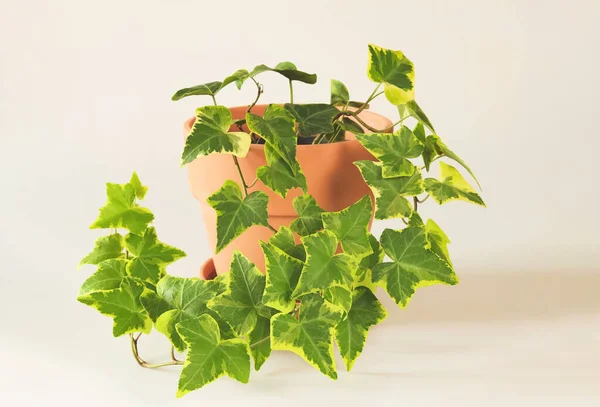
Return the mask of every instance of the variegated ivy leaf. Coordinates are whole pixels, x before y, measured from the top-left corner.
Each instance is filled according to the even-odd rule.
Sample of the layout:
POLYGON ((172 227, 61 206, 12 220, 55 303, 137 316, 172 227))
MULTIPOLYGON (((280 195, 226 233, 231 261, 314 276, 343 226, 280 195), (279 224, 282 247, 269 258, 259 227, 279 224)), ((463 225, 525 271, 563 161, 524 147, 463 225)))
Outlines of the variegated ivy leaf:
POLYGON ((375 219, 385 219, 401 217, 409 217, 412 212, 412 206, 405 196, 414 196, 423 192, 423 182, 420 171, 417 168, 411 176, 391 178, 384 178, 382 172, 382 164, 364 160, 355 162, 368 186, 370 187, 375 197, 375 219))
POLYGON ((337 212, 324 212, 322 215, 323 224, 326 229, 334 233, 340 242, 344 252, 359 258, 363 257, 372 253, 371 246, 369 240, 369 232, 368 228, 372 213, 372 204, 370 195, 366 195, 358 201, 347 208, 337 212))
POLYGON ((389 178, 405 176, 410 176, 415 172, 415 166, 407 159, 419 157, 422 154, 424 146, 407 126, 402 126, 398 131, 393 134, 386 133, 356 134, 357 140, 371 153, 382 162, 382 174, 384 178, 389 178))
POLYGON ((211 309, 219 314, 233 329, 235 333, 241 336, 245 336, 252 332, 256 325, 257 321, 260 316, 270 317, 272 312, 263 303, 263 292, 265 288, 265 276, 258 270, 254 264, 238 251, 234 251, 230 268, 228 284, 226 291, 210 300, 207 305, 211 309))
POLYGON ((275 150, 268 142, 264 147, 265 156, 268 165, 259 167, 256 173, 257 177, 268 187, 280 196, 285 199, 289 190, 295 188, 300 188, 305 192, 307 189, 306 179, 297 161, 293 163, 293 167, 290 167, 280 155, 275 150))
POLYGON ((108 259, 119 258, 124 257, 123 248, 123 239, 121 235, 116 233, 110 235, 101 237, 96 240, 93 250, 81 260, 78 267, 80 267, 85 264, 98 264, 108 259))
POLYGON ((139 235, 131 233, 125 237, 125 247, 134 257, 127 266, 127 270, 129 274, 142 280, 155 283, 160 279, 162 272, 166 266, 181 258, 186 256, 185 252, 174 247, 163 243, 157 239, 156 231, 154 227, 149 227, 143 234, 139 235))
POLYGON ((349 313, 352 303, 352 292, 347 288, 339 286, 333 286, 328 288, 323 291, 323 296, 326 300, 342 309, 345 313, 349 313))
POLYGON ((412 132, 415 137, 423 144, 426 142, 426 136, 424 127, 423 123, 419 121, 415 126, 415 127, 412 132))
POLYGON ((356 360, 363 350, 370 327, 383 321, 387 316, 387 312, 372 292, 368 289, 364 287, 358 287, 352 294, 351 306, 346 318, 337 325, 335 332, 336 341, 345 364, 347 371, 351 370, 356 360))
POLYGON ((332 379, 337 379, 337 374, 333 357, 333 334, 334 328, 342 317, 342 310, 332 305, 316 294, 311 294, 303 297, 300 305, 298 319, 291 315, 283 314, 275 315, 271 320, 271 345, 274 350, 288 350, 295 353, 303 358, 310 364, 332 379))
POLYGON ((135 192, 136 198, 142 200, 145 196, 148 190, 148 187, 143 185, 136 172, 134 171, 130 180, 129 183, 134 188, 135 192))
POLYGON ((150 210, 146 208, 138 206, 136 202, 136 188, 130 184, 120 184, 106 183, 107 202, 100 210, 99 216, 90 227, 91 229, 104 228, 125 228, 134 233, 138 233, 143 232, 154 218, 154 216, 150 210))
POLYGON ((414 68, 412 62, 400 51, 395 51, 383 48, 370 44, 369 49, 368 75, 371 80, 377 83, 383 83, 385 95, 390 102, 396 105, 405 104, 414 99, 414 68))
POLYGON ((410 100, 412 101, 407 102, 406 106, 410 112, 410 115, 415 118, 420 122, 427 126, 431 132, 436 133, 431 122, 427 116, 415 100, 410 100))
POLYGON ((129 260, 123 259, 111 259, 100 262, 95 273, 90 276, 83 284, 80 289, 78 296, 83 296, 93 292, 116 289, 119 287, 123 279, 126 275, 126 266, 129 260))
POLYGON ((485 207, 485 204, 481 198, 471 186, 455 168, 440 161, 440 174, 441 182, 433 178, 428 178, 424 180, 425 190, 440 204, 454 200, 462 200, 474 203, 485 207))
POLYGON ((266 268, 266 283, 262 300, 265 305, 286 313, 292 312, 296 304, 295 298, 292 294, 296 286, 304 264, 303 262, 289 255, 274 244, 270 242, 261 242, 261 247, 264 253, 266 268))
POLYGON ((290 256, 302 262, 304 262, 306 258, 306 255, 304 247, 302 244, 296 244, 293 232, 290 228, 285 226, 281 226, 276 234, 275 234, 269 238, 269 243, 281 250, 290 256))
POLYGON ((335 122, 345 131, 350 132, 356 135, 356 134, 363 133, 364 131, 360 124, 359 124, 350 118, 348 117, 343 117, 341 121, 335 122))
POLYGON ((350 100, 349 92, 346 86, 340 81, 331 78, 330 85, 330 91, 331 95, 330 100, 330 104, 334 106, 343 106, 347 105, 350 100))
POLYGON ((172 96, 172 100, 176 101, 188 96, 198 95, 215 96, 220 91, 231 83, 235 82, 238 89, 240 89, 245 80, 249 77, 248 71, 244 69, 240 69, 229 76, 222 81, 216 81, 187 88, 180 89, 172 96))
POLYGON ((224 291, 224 285, 219 281, 176 277, 167 275, 158 282, 155 293, 149 290, 141 296, 141 302, 155 320, 155 328, 167 337, 178 351, 183 352, 186 348, 186 344, 176 330, 176 324, 196 318, 203 314, 207 313, 214 317, 219 323, 223 336, 230 337, 234 336, 232 329, 217 315, 207 307, 207 302, 224 291))
POLYGON ((243 383, 248 383, 250 372, 250 361, 248 345, 244 340, 236 338, 223 340, 216 319, 206 314, 197 318, 184 321, 177 324, 177 332, 189 349, 180 377, 178 385, 177 397, 181 397, 191 391, 198 389, 222 376, 227 375, 232 378, 243 383))
POLYGON ((336 115, 339 115, 340 111, 336 108, 328 104, 289 104, 289 103, 284 106, 295 118, 298 124, 298 135, 301 137, 308 137, 323 133, 329 133, 333 131, 333 120, 336 115))
POLYGON ((228 153, 240 157, 245 157, 249 150, 251 142, 251 136, 244 132, 229 132, 229 128, 233 124, 232 117, 230 110, 224 106, 205 106, 196 109, 196 119, 186 140, 181 159, 181 166, 185 165, 193 161, 199 156, 204 156, 216 153, 228 153))
POLYGON ((294 128, 295 121, 293 116, 286 111, 282 106, 271 104, 265 110, 263 117, 250 113, 246 114, 246 122, 250 131, 257 134, 273 147, 273 148, 284 160, 291 168, 296 161, 296 151, 297 137, 294 128))
POLYGON ((452 285, 458 283, 458 279, 449 264, 430 249, 424 228, 410 225, 400 231, 385 229, 381 237, 381 244, 386 254, 391 258, 392 262, 386 262, 376 265, 373 270, 373 281, 384 288, 400 307, 405 308, 418 287, 442 283, 452 285))
POLYGON ((293 201, 293 206, 299 216, 291 222, 290 226, 291 230, 302 236, 310 235, 322 229, 323 225, 321 214, 325 211, 320 208, 315 199, 311 195, 307 194, 305 195, 296 197, 293 201))
POLYGON ((149 333, 152 328, 152 322, 140 301, 140 297, 144 291, 149 291, 145 287, 139 280, 129 277, 123 278, 119 287, 115 289, 92 292, 88 294, 78 297, 78 301, 97 309, 101 313, 113 318, 113 335, 116 337, 129 333, 138 332, 149 333))
MULTIPOLYGON (((458 155, 448 148, 448 146, 440 140, 439 136, 434 134, 427 137, 427 140, 431 147, 430 148, 438 154, 451 159, 459 163, 473 178, 477 184, 480 189, 482 189, 478 181, 473 172, 470 168, 458 155)), ((430 158, 428 163, 424 155, 424 159, 427 170, 429 170, 429 164, 432 160, 430 158)), ((428 150, 427 143, 426 144, 426 150, 428 150)))
POLYGON ((438 156, 438 150, 436 144, 437 136, 433 135, 428 135, 424 144, 424 149, 422 154, 424 165, 427 171, 430 171, 430 166, 436 156, 438 156))
POLYGON ((427 235, 427 238, 430 244, 430 249, 439 256, 443 259, 452 267, 452 264, 447 246, 450 242, 448 237, 437 224, 436 222, 429 218, 425 226, 425 231, 427 235))
POLYGON ((373 283, 372 278, 372 271, 375 266, 383 261, 384 257, 384 253, 382 248, 377 239, 371 234, 369 234, 369 241, 372 252, 370 255, 366 256, 361 259, 355 276, 354 287, 358 287, 363 286, 369 288, 372 292, 376 292, 376 284, 373 283))
POLYGON ((258 371, 271 354, 270 333, 270 319, 262 316, 259 316, 253 330, 249 335, 248 339, 251 355, 254 361, 254 367, 256 371, 258 371))
POLYGON ((217 236, 216 253, 220 252, 224 247, 248 228, 254 225, 268 226, 268 214, 267 209, 268 197, 264 192, 258 191, 252 192, 243 199, 241 189, 235 181, 227 180, 220 189, 208 198, 208 203, 216 210, 217 216, 217 236))
POLYGON ((339 243, 338 239, 332 231, 324 230, 308 236, 300 238, 307 254, 307 258, 303 268, 297 285, 292 294, 292 298, 297 298, 303 295, 323 290, 332 286, 350 287, 353 281, 358 265, 358 258, 345 253, 335 254, 339 243))
POLYGON ((280 62, 273 68, 267 66, 263 64, 257 66, 250 72, 249 77, 254 77, 260 73, 270 71, 277 72, 291 81, 298 81, 309 84, 315 84, 317 81, 317 74, 309 74, 305 72, 298 70, 294 63, 288 62, 280 62))

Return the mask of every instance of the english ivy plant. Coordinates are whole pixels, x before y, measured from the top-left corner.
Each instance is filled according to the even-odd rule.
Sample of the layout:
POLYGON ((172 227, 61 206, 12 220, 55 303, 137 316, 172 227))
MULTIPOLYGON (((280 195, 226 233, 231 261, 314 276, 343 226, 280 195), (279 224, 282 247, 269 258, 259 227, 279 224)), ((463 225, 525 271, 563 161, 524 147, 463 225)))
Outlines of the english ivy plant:
POLYGON ((252 226, 263 225, 274 231, 269 240, 260 242, 267 267, 260 271, 242 252, 234 251, 230 271, 211 280, 175 277, 167 274, 166 267, 186 254, 182 251, 159 240, 153 225, 154 215, 140 204, 147 191, 135 172, 127 184, 106 184, 107 201, 90 227, 108 229, 111 233, 97 239, 91 252, 82 259, 79 265, 95 265, 96 271, 83 283, 77 299, 113 319, 113 336, 129 335, 135 360, 145 368, 183 364, 177 396, 193 391, 225 375, 246 384, 252 366, 258 371, 274 350, 291 350, 329 378, 338 378, 333 351, 336 342, 347 370, 351 369, 362 352, 371 327, 386 319, 387 312, 374 293, 379 286, 401 307, 406 307, 418 288, 435 284, 458 284, 447 247, 451 240, 431 218, 424 222, 418 213, 419 206, 430 196, 440 205, 458 199, 485 207, 483 199, 455 167, 441 160, 448 159, 461 165, 475 180, 472 170, 444 142, 414 98, 414 67, 404 53, 370 45, 367 74, 377 86, 363 102, 352 100, 345 84, 332 79, 330 103, 296 104, 293 97, 294 81, 314 85, 317 76, 299 70, 291 62, 281 62, 272 68, 262 64, 249 71, 242 68, 224 79, 180 90, 173 97, 173 101, 192 95, 210 95, 214 105, 199 107, 181 157, 182 166, 202 156, 218 153, 230 154, 239 170, 238 158, 244 158, 253 142, 264 144, 267 165, 257 169, 256 180, 249 184, 240 170, 240 180, 228 180, 207 199, 217 213, 217 253, 252 226), (337 212, 325 212, 307 192, 306 179, 296 158, 296 145, 343 142, 350 133, 379 161, 359 161, 355 163, 375 198, 367 196, 337 212), (305 192, 292 201, 298 216, 290 225, 274 229, 269 223, 267 209, 268 195, 260 191, 249 191, 258 180, 283 198, 295 187, 305 192), (250 80, 257 88, 257 96, 248 106, 245 118, 234 121, 228 108, 217 104, 216 95, 233 82, 240 88, 250 80), (257 78, 268 72, 282 75, 289 83, 290 103, 269 105, 261 117, 252 111, 264 90, 257 78), (140 357, 137 344, 142 334, 148 334, 154 328, 171 342, 171 361, 151 365, 140 357), (398 109, 399 120, 387 129, 372 128, 359 115, 381 94, 398 109), (405 226, 397 230, 385 229, 379 239, 368 231, 372 211, 377 219, 399 218, 405 226), (438 159, 440 167, 440 178, 424 175, 438 159), (177 360, 175 351, 187 354, 184 361, 177 360))

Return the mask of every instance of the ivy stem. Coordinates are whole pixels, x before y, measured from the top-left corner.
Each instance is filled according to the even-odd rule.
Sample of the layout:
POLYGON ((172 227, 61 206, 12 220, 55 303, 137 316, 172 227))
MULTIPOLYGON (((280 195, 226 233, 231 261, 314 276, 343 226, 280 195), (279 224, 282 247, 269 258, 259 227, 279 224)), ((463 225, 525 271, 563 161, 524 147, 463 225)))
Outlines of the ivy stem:
POLYGON ((171 346, 171 358, 173 362, 181 362, 181 361, 177 359, 175 354, 175 350, 174 346, 171 346))
POLYGON ((270 340, 270 336, 268 336, 254 343, 249 346, 251 349, 256 347, 261 344, 269 340, 270 340))
POLYGON ((244 197, 246 197, 248 194, 247 188, 248 188, 245 182, 245 180, 239 164, 238 158, 234 155, 232 155, 233 159, 234 162, 237 168, 238 173, 240 177, 240 179, 243 189, 244 193, 244 197))
POLYGON ((253 182, 249 185, 247 185, 247 188, 250 188, 254 186, 258 180, 258 178, 256 177, 253 182))
POLYGON ((294 104, 294 96, 292 80, 289 80, 290 99, 290 103, 293 104, 294 104))
POLYGON ((217 102, 215 96, 211 94, 211 97, 213 101, 215 107, 216 105, 217 107, 217 102))
POLYGON ((421 204, 425 202, 430 196, 431 195, 427 195, 426 197, 421 200, 416 197, 414 198, 418 201, 417 202, 421 204))
POLYGON ((413 197, 414 209, 413 207, 414 212, 417 212, 418 208, 418 203, 419 201, 417 197, 415 196, 413 197))
POLYGON ((248 106, 246 113, 249 113, 251 110, 257 103, 262 93, 263 92, 262 87, 252 76, 251 78, 253 82, 254 82, 257 87, 257 94, 255 99, 252 104, 248 106))
POLYGON ((274 232, 277 233, 277 229, 275 229, 272 225, 268 224, 267 223, 267 227, 274 232))
POLYGON ((138 365, 144 368, 148 368, 152 369, 167 366, 178 365, 182 365, 185 363, 175 359, 171 361, 157 364, 150 364, 143 360, 139 355, 138 347, 137 343, 141 335, 141 332, 135 339, 133 334, 129 334, 130 337, 131 347, 133 355, 138 365))
POLYGON ((357 114, 358 114, 364 110, 369 103, 371 101, 376 97, 382 93, 377 94, 377 92, 381 86, 381 83, 379 83, 376 88, 375 88, 371 94, 363 104, 363 105, 354 112, 357 114))
POLYGON ((354 117, 359 123, 360 124, 367 129, 375 133, 379 133, 383 132, 388 129, 380 130, 372 127, 363 121, 358 115, 361 109, 360 109, 356 111, 343 111, 342 114, 345 115, 354 117))

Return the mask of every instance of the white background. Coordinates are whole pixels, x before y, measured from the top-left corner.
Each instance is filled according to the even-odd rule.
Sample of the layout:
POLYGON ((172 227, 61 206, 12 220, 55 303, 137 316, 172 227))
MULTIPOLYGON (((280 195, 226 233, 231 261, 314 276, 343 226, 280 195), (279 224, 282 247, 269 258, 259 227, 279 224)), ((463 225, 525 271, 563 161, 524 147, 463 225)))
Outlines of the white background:
MULTIPOLYGON (((127 355, 127 341, 110 339, 110 321, 74 301, 78 287, 92 270, 74 270, 99 233, 87 229, 104 201, 104 181, 125 182, 134 169, 150 188, 146 203, 155 213, 160 239, 186 250, 189 256, 169 269, 174 274, 193 276, 209 253, 199 210, 188 189, 185 169, 179 168, 182 123, 207 99, 193 98, 175 103, 169 97, 178 88, 221 79, 237 69, 289 60, 320 77, 316 86, 296 85, 298 102, 328 101, 330 77, 346 82, 354 99, 366 98, 374 86, 366 77, 367 43, 403 50, 416 65, 416 97, 448 145, 469 163, 482 183, 487 210, 456 201, 441 208, 429 201, 423 208, 426 216, 433 216, 452 239, 453 261, 467 288, 430 288, 415 300, 415 310, 393 310, 371 346, 371 356, 333 385, 290 355, 278 355, 253 377, 257 384, 244 387, 225 380, 183 399, 235 403, 247 400, 332 401, 342 389, 349 402, 372 399, 375 391, 418 405, 489 405, 506 401, 565 400, 581 405, 590 400, 598 374, 598 294, 600 266, 597 160, 600 144, 594 121, 600 114, 599 91, 600 1, 473 0, 451 1, 264 1, 0 0, 0 210, 2 214, 0 286, 1 339, 0 398, 8 397, 14 405, 34 405, 35 400, 128 400, 129 405, 172 403, 177 373, 139 371, 127 355), (467 326, 457 334, 444 318, 428 319, 434 308, 461 313, 453 315, 467 326), (508 319, 535 319, 544 314, 543 322, 493 324, 496 309, 509 308, 508 319), (577 314, 561 325, 553 319, 565 308, 577 314), (400 371, 373 367, 387 363, 406 368, 400 371), (449 360, 435 352, 447 341, 449 360), (476 347, 475 355, 460 353, 465 346, 476 347), (590 313, 592 320, 581 321, 578 312, 590 313), (397 349, 411 360, 390 356, 397 349), (510 347, 518 363, 502 352, 510 347), (444 365, 461 367, 449 374, 444 365)), ((264 74, 265 102, 286 101, 288 84, 275 74, 264 74)), ((217 97, 223 105, 248 104, 255 92, 249 84, 239 92, 232 85, 217 97)), ((394 109, 383 100, 372 108, 394 119, 394 109)), ((160 337, 147 343, 159 359, 165 346, 160 337)), ((394 223, 375 223, 375 234, 394 223)))

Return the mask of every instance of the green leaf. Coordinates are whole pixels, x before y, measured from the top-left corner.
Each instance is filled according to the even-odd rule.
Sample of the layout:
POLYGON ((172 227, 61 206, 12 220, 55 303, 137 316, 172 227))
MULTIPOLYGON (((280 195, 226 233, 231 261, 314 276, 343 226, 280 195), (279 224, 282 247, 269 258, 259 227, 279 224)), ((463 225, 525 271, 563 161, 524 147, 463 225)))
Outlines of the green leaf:
POLYGON ((167 275, 158 282, 155 293, 149 290, 142 295, 141 301, 146 308, 155 311, 151 312, 155 320, 155 328, 167 337, 178 351, 183 352, 187 346, 175 328, 178 323, 187 321, 198 317, 206 312, 216 318, 224 333, 227 331, 231 332, 231 328, 227 329, 227 325, 207 307, 208 301, 221 293, 223 288, 222 284, 213 280, 202 280, 194 278, 182 278, 167 275))
POLYGON ((251 136, 244 132, 229 132, 229 129, 233 122, 231 113, 229 109, 223 106, 205 106, 196 109, 196 119, 186 140, 181 160, 181 166, 185 165, 193 161, 199 156, 204 156, 216 153, 228 153, 240 157, 245 157, 249 150, 251 142, 251 136))
POLYGON ((237 88, 240 89, 245 81, 245 80, 249 78, 249 72, 245 69, 240 69, 235 72, 224 79, 221 89, 222 89, 231 83, 235 82, 237 88))
POLYGON ((421 122, 427 126, 431 132, 435 133, 435 129, 433 127, 432 123, 414 99, 406 103, 406 105, 410 112, 410 115, 414 117, 421 122))
POLYGON ((354 279, 354 275, 358 266, 358 259, 345 253, 335 254, 339 243, 335 234, 328 230, 324 230, 308 236, 300 238, 307 254, 307 258, 303 268, 297 285, 292 294, 292 298, 297 298, 303 295, 319 291, 334 286, 350 287, 354 279))
POLYGON ((436 143, 437 136, 431 135, 426 137, 426 140, 424 144, 424 149, 422 155, 425 167, 428 172, 430 169, 430 165, 433 160, 438 154, 436 143))
POLYGON ((220 252, 224 247, 248 228, 254 225, 268 226, 268 214, 267 209, 268 197, 264 192, 256 191, 242 198, 242 193, 237 183, 228 179, 220 189, 208 198, 208 203, 216 210, 217 216, 217 242, 216 253, 220 252))
POLYGON ((370 327, 383 321, 388 316, 387 312, 372 292, 368 289, 364 287, 359 287, 353 292, 350 310, 346 318, 337 325, 335 332, 336 341, 345 364, 347 371, 351 370, 356 360, 363 350, 370 327))
POLYGON ((184 252, 172 246, 163 243, 157 239, 156 231, 154 227, 150 227, 141 235, 129 233, 125 238, 125 246, 130 253, 135 256, 129 263, 127 267, 127 273, 144 281, 155 283, 160 279, 162 270, 168 265, 187 255, 184 252))
POLYGON ((154 219, 154 215, 146 208, 138 206, 135 201, 136 197, 136 189, 130 184, 120 184, 106 183, 107 202, 100 210, 99 216, 90 227, 91 229, 104 228, 125 228, 134 233, 139 233, 144 231, 150 222, 154 219))
POLYGON ((357 123, 355 121, 348 117, 343 117, 341 121, 336 122, 337 124, 341 126, 344 131, 348 131, 354 134, 364 133, 364 129, 357 123))
POLYGON ((189 347, 189 351, 181 373, 178 385, 177 397, 180 397, 191 391, 198 389, 222 376, 227 375, 232 378, 243 383, 248 383, 250 372, 250 362, 249 351, 247 343, 241 339, 222 339, 217 321, 209 315, 203 315, 195 319, 191 319, 177 324, 177 332, 189 347))
POLYGON ((325 299, 334 305, 342 309, 345 313, 349 313, 352 303, 352 292, 348 289, 344 287, 338 286, 333 286, 328 288, 323 291, 323 298, 325 299))
POLYGON ((400 51, 395 51, 383 48, 370 44, 369 51, 368 75, 371 80, 377 83, 383 83, 385 95, 390 102, 396 105, 404 104, 414 99, 414 91, 413 87, 414 79, 414 68, 412 62, 400 51))
POLYGON ((306 254, 304 248, 302 244, 296 244, 294 236, 292 231, 289 227, 281 226, 276 234, 275 234, 269 238, 269 243, 286 253, 288 255, 302 262, 304 262, 306 258, 306 254))
POLYGON ((294 104, 286 103, 285 107, 295 118, 298 124, 298 135, 301 137, 308 137, 323 133, 329 133, 333 131, 333 118, 341 112, 338 109, 328 104, 294 104))
POLYGON ((140 301, 140 296, 146 289, 142 283, 131 277, 125 277, 118 288, 110 290, 93 292, 83 296, 78 297, 78 301, 97 309, 101 313, 113 318, 113 336, 118 337, 128 333, 138 332, 149 333, 152 328, 152 322, 145 310, 140 301))
POLYGON ((253 330, 249 335, 249 342, 250 350, 254 363, 255 370, 258 371, 271 354, 270 333, 270 319, 265 317, 259 316, 253 330))
POLYGON ((121 235, 117 233, 116 233, 98 238, 95 242, 94 249, 80 261, 78 268, 85 264, 98 264, 109 259, 124 257, 123 248, 123 239, 121 235))
POLYGON ((263 294, 265 287, 265 276, 242 254, 236 250, 233 255, 229 275, 228 287, 226 291, 208 302, 208 307, 219 314, 234 330, 239 336, 245 336, 254 330, 257 321, 260 315, 268 311, 262 302, 263 294))
POLYGON ((322 214, 323 226, 328 230, 334 233, 340 242, 344 252, 360 258, 373 253, 369 241, 369 225, 372 213, 372 204, 370 195, 366 195, 358 201, 342 211, 336 212, 326 212, 322 214))
POLYGON ((307 189, 306 179, 297 161, 293 162, 293 167, 290 167, 280 155, 275 150, 268 142, 264 147, 265 154, 268 165, 259 167, 256 173, 258 178, 268 187, 280 196, 285 199, 289 190, 295 188, 300 188, 305 192, 307 189))
POLYGON ((281 62, 274 67, 276 68, 271 68, 263 64, 256 66, 249 75, 249 77, 254 77, 259 74, 263 72, 270 71, 276 72, 282 75, 291 81, 298 81, 309 84, 315 84, 317 81, 317 74, 309 74, 305 72, 297 70, 296 66, 290 62, 281 62))
POLYGON ((430 244, 430 249, 439 256, 443 259, 451 266, 452 266, 447 245, 451 242, 447 236, 437 224, 432 219, 428 219, 427 223, 425 225, 425 230, 428 240, 430 244))
POLYGON ((386 133, 356 134, 357 140, 370 152, 378 159, 382 162, 382 174, 384 178, 389 178, 405 176, 410 176, 415 172, 415 166, 407 159, 419 157, 423 151, 423 145, 408 127, 402 126, 398 131, 393 134, 386 133))
POLYGON ((148 187, 143 185, 140 180, 136 172, 134 171, 130 180, 129 183, 134 188, 136 197, 138 199, 143 199, 147 193, 148 187))
POLYGON ((271 345, 274 350, 288 350, 295 353, 303 358, 310 364, 332 379, 337 379, 337 374, 333 357, 333 332, 342 315, 341 310, 325 301, 318 294, 304 296, 300 305, 298 320, 293 316, 285 314, 275 315, 271 320, 271 345))
POLYGON ((83 284, 80 289, 78 296, 83 296, 98 291, 117 289, 126 275, 126 266, 128 261, 124 259, 109 259, 100 263, 95 273, 90 276, 83 284))
POLYGON ((435 143, 435 148, 438 153, 455 161, 459 163, 473 178, 476 182, 479 188, 482 189, 478 181, 473 172, 470 168, 461 158, 448 148, 448 146, 442 142, 438 135, 433 135, 428 137, 429 140, 431 137, 431 143, 435 143))
POLYGON ((422 143, 424 144, 426 141, 425 129, 424 128, 423 123, 419 121, 415 126, 415 127, 412 132, 415 137, 422 143))
POLYGON ((354 287, 358 287, 363 286, 369 288, 372 292, 376 292, 376 286, 372 280, 372 271, 375 266, 383 261, 384 257, 384 253, 382 248, 377 239, 371 234, 369 234, 369 241, 372 252, 371 254, 361 259, 355 277, 354 287))
POLYGON ((290 226, 291 230, 302 236, 310 235, 322 229, 323 225, 321 214, 325 211, 319 207, 314 198, 310 195, 306 194, 306 195, 296 197, 293 201, 293 206, 299 216, 291 222, 290 226))
POLYGON ((294 309, 296 302, 292 295, 297 283, 303 267, 303 262, 289 255, 272 243, 261 242, 261 247, 265 256, 266 272, 266 281, 263 298, 263 303, 267 306, 271 307, 285 313, 289 313, 294 309))
POLYGON ((381 237, 381 244, 386 254, 391 258, 393 262, 386 262, 376 265, 373 270, 373 281, 384 288, 400 307, 406 307, 415 291, 418 287, 441 283, 452 285, 456 284, 458 280, 452 268, 440 257, 428 248, 425 230, 421 227, 410 226, 400 231, 385 229, 381 237))
POLYGON ((355 162, 368 186, 371 188, 375 197, 375 219, 386 219, 400 217, 409 217, 412 212, 412 206, 405 196, 414 196, 423 192, 423 182, 420 171, 417 168, 411 176, 392 178, 384 178, 382 172, 382 164, 366 160, 355 162))
POLYGON ((344 106, 350 101, 350 97, 349 92, 346 86, 340 81, 331 78, 330 90, 331 88, 331 96, 330 101, 331 105, 336 106, 344 106))
POLYGON ((215 81, 187 88, 183 88, 177 91, 171 98, 173 101, 177 101, 183 98, 190 96, 198 95, 215 96, 222 88, 224 84, 220 81, 215 81))
POLYGON ((485 207, 485 204, 481 198, 471 186, 455 168, 440 161, 440 172, 441 182, 433 178, 428 178, 424 180, 425 190, 440 204, 454 200, 462 200, 474 203, 485 207))

